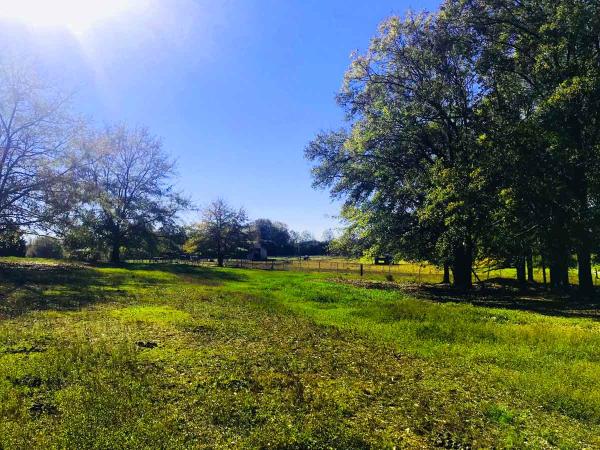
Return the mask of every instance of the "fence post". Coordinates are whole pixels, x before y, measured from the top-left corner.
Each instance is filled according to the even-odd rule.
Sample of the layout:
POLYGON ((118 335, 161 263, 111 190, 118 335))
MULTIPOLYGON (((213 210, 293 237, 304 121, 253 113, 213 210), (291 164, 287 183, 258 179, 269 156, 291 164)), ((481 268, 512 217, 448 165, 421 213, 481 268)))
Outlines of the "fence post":
POLYGON ((364 267, 362 262, 360 265, 360 276, 362 277, 364 274, 364 267))

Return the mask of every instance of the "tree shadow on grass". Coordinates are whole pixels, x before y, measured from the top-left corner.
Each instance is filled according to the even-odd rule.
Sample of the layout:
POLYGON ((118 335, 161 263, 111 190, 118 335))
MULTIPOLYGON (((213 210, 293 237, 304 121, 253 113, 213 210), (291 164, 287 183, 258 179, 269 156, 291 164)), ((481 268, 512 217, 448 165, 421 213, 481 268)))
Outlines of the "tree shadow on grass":
POLYGON ((575 288, 562 294, 552 293, 545 289, 543 285, 532 283, 528 284, 525 290, 521 289, 515 280, 496 278, 475 284, 472 290, 466 291, 457 290, 446 284, 407 284, 388 282, 372 282, 368 280, 347 280, 349 284, 370 288, 399 290, 414 297, 442 303, 467 303, 477 306, 534 312, 550 316, 588 318, 600 321, 600 301, 597 290, 594 297, 588 298, 579 297, 575 288))
POLYGON ((87 305, 104 300, 116 292, 106 290, 109 285, 101 273, 83 265, 65 264, 9 263, 0 262, 0 318, 14 317, 33 310, 77 310, 87 305))
POLYGON ((221 270, 211 267, 196 266, 188 264, 170 264, 164 263, 136 264, 127 263, 118 267, 120 267, 131 270, 142 270, 150 272, 157 271, 177 275, 186 281, 199 284, 212 285, 218 285, 227 282, 236 282, 247 281, 248 276, 240 271, 236 272, 229 270, 221 270))
POLYGON ((112 266, 66 263, 42 264, 24 260, 23 262, 0 262, 0 319, 15 317, 33 310, 78 310, 95 303, 115 300, 126 295, 129 287, 141 287, 156 286, 184 282, 216 286, 228 281, 243 281, 248 277, 244 274, 183 265, 157 264, 145 265, 137 264, 117 266, 125 270, 114 273, 104 273, 97 268, 112 266), (171 280, 158 276, 159 271, 173 274, 178 276, 171 280), (146 273, 135 272, 141 270, 146 273))
POLYGON ((475 285, 473 291, 463 292, 458 292, 447 285, 427 285, 423 287, 423 295, 427 298, 440 302, 467 302, 477 306, 481 306, 533 312, 551 316, 589 318, 600 321, 600 304, 596 297, 589 298, 578 296, 576 289, 562 293, 553 293, 536 283, 530 283, 522 290, 516 280, 496 278, 475 285))

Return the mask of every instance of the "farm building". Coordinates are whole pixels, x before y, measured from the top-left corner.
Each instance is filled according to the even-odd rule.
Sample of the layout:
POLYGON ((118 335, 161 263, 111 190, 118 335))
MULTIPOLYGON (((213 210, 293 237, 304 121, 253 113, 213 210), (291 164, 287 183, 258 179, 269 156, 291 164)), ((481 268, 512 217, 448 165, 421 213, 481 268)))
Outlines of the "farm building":
POLYGON ((267 250, 262 246, 257 244, 252 248, 251 248, 248 254, 248 258, 247 259, 254 261, 262 261, 267 260, 267 250))

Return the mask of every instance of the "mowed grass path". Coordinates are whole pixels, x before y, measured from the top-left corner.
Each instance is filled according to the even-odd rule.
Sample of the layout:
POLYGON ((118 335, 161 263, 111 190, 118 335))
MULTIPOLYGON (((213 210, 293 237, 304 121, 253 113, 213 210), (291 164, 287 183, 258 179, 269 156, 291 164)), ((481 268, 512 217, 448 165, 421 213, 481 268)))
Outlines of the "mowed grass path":
POLYGON ((39 262, 34 265, 0 264, 0 448, 432 448, 504 447, 525 448, 600 448, 600 321, 544 316, 533 313, 418 300, 397 291, 358 288, 342 284, 323 274, 206 269, 166 265, 90 268, 39 262))

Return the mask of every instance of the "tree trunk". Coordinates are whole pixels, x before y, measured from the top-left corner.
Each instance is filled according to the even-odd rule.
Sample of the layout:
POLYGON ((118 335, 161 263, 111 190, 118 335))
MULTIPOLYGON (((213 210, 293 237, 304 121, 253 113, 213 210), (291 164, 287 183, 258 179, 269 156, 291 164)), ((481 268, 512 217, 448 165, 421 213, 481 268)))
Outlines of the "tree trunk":
POLYGON ((568 288, 569 284, 569 275, 568 271, 569 265, 569 251, 567 247, 563 246, 550 249, 550 262, 549 266, 550 270, 550 285, 552 290, 563 290, 568 288))
POLYGON ((448 263, 444 263, 444 270, 443 279, 442 283, 446 284, 450 284, 450 268, 448 263))
POLYGON ((552 288, 558 290, 565 289, 569 286, 568 269, 568 265, 563 262, 557 262, 550 265, 550 284, 552 288))
POLYGON ((527 257, 527 280, 530 282, 534 282, 534 271, 533 260, 533 256, 531 251, 529 251, 527 257))
POLYGON ((112 263, 118 264, 120 261, 120 244, 119 240, 115 239, 112 244, 112 247, 110 259, 112 263))
POLYGON ((521 289, 525 288, 526 282, 526 276, 525 257, 521 256, 517 256, 516 259, 515 265, 517 274, 517 280, 519 285, 521 289))
POLYGON ((589 250, 584 246, 577 251, 578 269, 578 277, 580 293, 581 292, 585 294, 590 294, 593 290, 592 268, 591 265, 591 254, 589 250))
POLYGON ((559 280, 562 278, 558 276, 558 271, 556 263, 552 262, 549 267, 550 282, 550 286, 553 290, 559 288, 560 284, 559 280))
MULTIPOLYGON (((590 214, 589 199, 589 188, 587 183, 587 179, 584 175, 574 179, 579 201, 579 217, 577 229, 577 244, 576 248, 577 252, 578 276, 579 292, 585 295, 591 294, 594 288, 592 276, 591 257, 591 248, 592 232, 590 228, 590 224, 593 220, 590 214)), ((584 155, 589 149, 587 143, 581 135, 580 145, 584 155)))
POLYGON ((222 254, 219 254, 217 257, 217 261, 218 267, 223 267, 224 263, 224 258, 222 254))
POLYGON ((455 248, 452 266, 453 278, 454 278, 453 287, 460 289, 468 289, 472 288, 472 279, 471 275, 472 271, 472 248, 468 245, 460 245, 455 248))
POLYGON ((568 258, 567 256, 563 262, 561 272, 563 277, 563 281, 562 286, 563 284, 564 288, 568 288, 570 283, 569 278, 569 269, 568 258))

